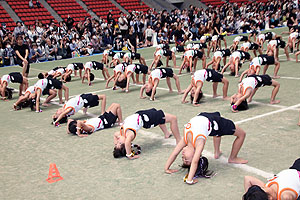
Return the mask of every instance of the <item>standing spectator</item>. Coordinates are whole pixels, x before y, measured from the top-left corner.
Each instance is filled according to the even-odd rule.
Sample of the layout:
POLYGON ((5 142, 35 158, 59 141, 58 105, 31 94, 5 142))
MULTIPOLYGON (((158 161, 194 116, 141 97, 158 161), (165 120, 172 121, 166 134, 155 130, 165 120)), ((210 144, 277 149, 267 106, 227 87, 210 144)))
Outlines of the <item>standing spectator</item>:
POLYGON ((23 67, 22 74, 24 77, 28 77, 30 67, 29 60, 28 55, 29 57, 29 49, 28 45, 24 44, 23 41, 23 37, 22 35, 18 35, 16 41, 17 39, 17 42, 14 48, 14 50, 16 54, 16 63, 23 67))
POLYGON ((39 0, 36 1, 36 5, 38 8, 42 8, 41 7, 39 0))
POLYGON ((69 14, 68 17, 66 21, 66 25, 69 31, 70 30, 71 30, 73 26, 74 22, 74 20, 69 14))
POLYGON ((287 27, 288 25, 290 31, 291 27, 293 27, 293 26, 298 24, 297 20, 296 9, 294 8, 292 8, 291 12, 288 12, 287 17, 287 27))
POLYGON ((129 29, 129 33, 127 37, 127 39, 128 47, 131 52, 135 52, 136 54, 137 50, 137 35, 134 31, 134 27, 132 26, 130 26, 129 29))
POLYGON ((107 15, 107 22, 108 24, 112 24, 114 26, 116 23, 113 17, 112 18, 111 10, 109 10, 109 13, 107 15))
POLYGON ((153 33, 154 32, 150 25, 150 23, 144 33, 144 36, 146 40, 145 39, 145 44, 146 48, 147 46, 151 46, 153 45, 152 41, 153 33))
POLYGON ((182 26, 180 22, 177 27, 177 29, 174 33, 174 34, 176 45, 183 46, 184 46, 185 42, 183 36, 184 38, 184 31, 182 30, 182 26))
POLYGON ((45 49, 46 53, 46 57, 48 60, 52 60, 57 59, 57 50, 56 46, 52 44, 51 40, 48 38, 46 41, 45 49))
POLYGON ((14 65, 14 58, 15 54, 13 48, 12 48, 10 43, 8 43, 10 42, 6 43, 6 48, 4 50, 2 57, 3 57, 4 65, 14 65))
POLYGON ((29 3, 29 8, 34 8, 34 6, 32 0, 30 0, 29 3))
POLYGON ((118 20, 119 25, 122 37, 124 38, 126 35, 128 31, 128 22, 126 18, 126 16, 125 18, 122 12, 120 12, 120 16, 118 20))
POLYGON ((18 35, 24 35, 26 30, 25 26, 23 25, 21 21, 17 21, 17 27, 14 28, 13 34, 16 38, 18 35))
POLYGON ((6 23, 5 24, 4 22, 0 24, 2 25, 0 31, 0 36, 3 37, 9 32, 6 28, 6 23))

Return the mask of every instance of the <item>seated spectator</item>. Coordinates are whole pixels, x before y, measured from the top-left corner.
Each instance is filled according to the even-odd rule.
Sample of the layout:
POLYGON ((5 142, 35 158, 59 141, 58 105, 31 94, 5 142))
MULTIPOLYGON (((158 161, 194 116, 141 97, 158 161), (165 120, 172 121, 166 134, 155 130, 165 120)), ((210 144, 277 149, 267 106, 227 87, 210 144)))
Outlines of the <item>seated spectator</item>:
POLYGON ((110 33, 106 33, 103 38, 103 46, 106 47, 111 48, 113 43, 112 38, 109 34, 110 33))
POLYGON ((7 44, 6 42, 6 47, 3 52, 2 56, 3 60, 3 64, 7 66, 16 64, 14 63, 15 53, 12 47, 11 48, 11 44, 8 42, 7 44))
POLYGON ((40 62, 39 59, 40 58, 42 58, 43 54, 41 50, 37 48, 39 47, 37 45, 36 43, 32 43, 32 48, 30 48, 29 59, 30 63, 35 63, 40 62))
POLYGON ((26 31, 26 29, 24 25, 21 21, 17 21, 17 27, 14 28, 13 34, 16 38, 18 35, 24 35, 26 31))
POLYGON ((72 42, 70 45, 70 49, 72 53, 74 52, 78 52, 79 50, 78 45, 75 38, 74 39, 73 37, 72 42))
POLYGON ((88 44, 91 44, 92 48, 94 53, 100 53, 102 52, 101 48, 100 39, 99 41, 97 37, 95 34, 92 38, 90 43, 88 44))
POLYGON ((56 61, 57 57, 57 50, 56 46, 52 44, 51 40, 48 38, 46 41, 45 49, 46 55, 46 59, 49 60, 53 60, 55 59, 56 61))
POLYGON ((62 57, 62 59, 70 58, 72 57, 70 48, 67 42, 67 38, 64 38, 60 40, 59 44, 58 51, 57 55, 62 57))

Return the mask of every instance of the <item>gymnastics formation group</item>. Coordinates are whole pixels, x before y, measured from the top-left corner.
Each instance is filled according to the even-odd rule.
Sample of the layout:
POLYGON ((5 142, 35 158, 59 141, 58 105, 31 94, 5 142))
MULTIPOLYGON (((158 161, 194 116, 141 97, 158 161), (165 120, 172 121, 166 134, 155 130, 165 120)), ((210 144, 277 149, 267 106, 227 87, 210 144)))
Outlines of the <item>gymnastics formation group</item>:
MULTIPOLYGON (((187 167, 189 171, 184 180, 186 184, 196 184, 198 177, 209 176, 207 169, 208 161, 201 155, 208 136, 213 136, 214 150, 214 158, 218 159, 221 154, 220 145, 222 135, 235 135, 231 153, 228 159, 228 163, 244 164, 248 161, 238 156, 246 135, 244 131, 232 121, 221 116, 219 112, 209 113, 203 111, 185 123, 183 137, 181 137, 176 116, 154 108, 146 110, 140 110, 129 116, 123 120, 121 105, 114 102, 106 109, 106 95, 100 94, 84 93, 69 99, 69 89, 65 83, 71 81, 73 77, 80 77, 84 85, 86 79, 89 86, 93 84, 95 70, 100 70, 106 82, 106 88, 110 88, 111 81, 113 90, 121 88, 125 93, 129 92, 130 80, 137 85, 141 85, 139 98, 145 99, 144 93, 154 102, 160 80, 165 79, 170 92, 173 92, 171 79, 174 79, 178 94, 182 95, 181 103, 185 104, 189 95, 193 106, 199 106, 203 94, 202 89, 205 81, 213 83, 213 98, 217 97, 217 89, 219 81, 223 86, 223 100, 230 100, 230 108, 232 112, 236 112, 249 109, 248 104, 252 99, 258 89, 265 86, 274 86, 271 95, 270 104, 281 103, 275 98, 279 91, 280 85, 278 81, 280 65, 279 56, 279 49, 282 48, 288 61, 294 61, 290 56, 289 51, 295 53, 296 63, 299 52, 295 51, 299 47, 300 33, 296 30, 290 30, 287 43, 281 36, 271 32, 261 33, 254 31, 247 36, 241 35, 235 37, 230 47, 221 48, 225 35, 203 35, 199 42, 186 45, 182 42, 177 43, 173 48, 166 43, 156 45, 153 61, 149 67, 140 53, 134 52, 115 52, 109 49, 105 50, 101 61, 91 61, 84 63, 72 63, 64 67, 56 67, 48 72, 38 74, 38 81, 32 86, 28 85, 27 73, 12 72, 2 76, 0 92, 3 101, 12 98, 13 90, 7 86, 11 83, 19 83, 19 99, 13 103, 13 110, 18 110, 29 107, 37 113, 42 112, 40 104, 43 99, 42 106, 49 106, 53 98, 59 95, 59 103, 63 105, 52 116, 54 126, 58 127, 63 123, 67 123, 67 133, 85 137, 99 130, 112 127, 117 124, 121 129, 114 134, 114 146, 113 157, 118 158, 125 157, 130 160, 139 158, 142 148, 132 143, 138 136, 137 131, 142 128, 149 129, 158 125, 163 132, 166 139, 174 135, 177 144, 167 161, 164 169, 166 173, 173 173, 179 171, 170 168, 180 152, 182 152, 183 167, 187 167), (82 109, 85 115, 88 108, 97 106, 101 104, 101 111, 100 116, 81 121, 81 120, 67 119, 82 109), (227 93, 229 84, 228 79, 223 75, 228 70, 230 75, 240 78, 236 93, 229 97, 227 93), (181 90, 179 76, 186 69, 191 75, 191 82, 185 90, 181 90), (267 73, 269 65, 274 65, 274 73, 271 77, 267 73), (180 66, 176 66, 176 56, 181 57, 182 62, 180 66), (202 69, 197 70, 198 59, 202 64, 202 69), (166 67, 160 60, 166 56, 166 67), (211 54, 212 59, 209 63, 205 61, 211 54), (173 68, 179 68, 179 73, 175 74, 173 68), (113 74, 109 74, 108 68, 113 68, 113 74), (165 125, 170 123, 170 131, 165 125), (173 67, 170 66, 169 61, 173 61, 173 67), (140 63, 132 63, 136 59, 140 63), (249 54, 253 51, 254 58, 249 54), (266 43, 267 48, 263 49, 266 43), (112 57, 110 62, 108 57, 112 57)), ((245 177, 245 192, 244 199, 297 199, 300 193, 300 160, 298 159, 290 168, 280 172, 266 183, 249 176, 245 177)))

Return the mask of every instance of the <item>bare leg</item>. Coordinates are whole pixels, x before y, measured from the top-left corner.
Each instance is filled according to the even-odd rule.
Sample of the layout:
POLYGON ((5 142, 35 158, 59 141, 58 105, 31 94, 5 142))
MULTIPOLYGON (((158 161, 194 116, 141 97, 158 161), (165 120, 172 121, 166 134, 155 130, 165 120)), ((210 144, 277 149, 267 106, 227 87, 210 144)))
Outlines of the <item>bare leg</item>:
POLYGON ((222 153, 220 150, 221 137, 217 136, 215 136, 213 137, 214 151, 214 158, 217 159, 219 158, 222 153))
POLYGON ((98 95, 99 101, 101 100, 102 101, 101 104, 101 113, 102 115, 105 111, 106 103, 106 97, 103 93, 103 95, 98 95))
POLYGON ((279 82, 278 82, 274 80, 272 80, 272 86, 274 86, 274 88, 272 92, 270 104, 275 104, 280 103, 280 100, 275 100, 277 94, 279 90, 280 86, 279 82))
POLYGON ((58 92, 59 99, 59 103, 62 104, 63 103, 62 96, 62 89, 59 89, 58 92))
POLYGON ((243 164, 248 163, 248 161, 238 157, 237 156, 240 150, 246 136, 246 133, 241 128, 236 125, 236 130, 234 134, 236 137, 235 141, 233 142, 232 149, 230 156, 228 159, 229 164, 230 163, 243 164))
POLYGON ((255 88, 248 99, 248 103, 250 103, 251 102, 253 97, 258 89, 259 88, 255 88))
POLYGON ((171 77, 166 77, 166 81, 169 89, 169 92, 173 92, 171 85, 170 78, 171 77))
POLYGON ((229 98, 227 95, 229 84, 229 82, 224 76, 222 80, 223 86, 223 98, 224 100, 228 100, 229 98))
POLYGON ((269 66, 270 65, 265 65, 263 71, 263 75, 265 75, 267 70, 269 66))
POLYGON ((67 86, 63 85, 62 88, 64 91, 65 101, 68 101, 69 99, 69 88, 67 86))
POLYGON ((44 105, 45 105, 50 102, 53 98, 55 98, 57 94, 55 90, 50 89, 49 92, 50 95, 47 97, 43 104, 44 105))
POLYGON ((213 98, 216 98, 218 96, 217 92, 218 82, 213 82, 213 86, 212 84, 213 90, 213 98))
MULTIPOLYGON (((165 113, 165 123, 170 123, 170 128, 176 140, 176 144, 178 144, 181 139, 181 137, 179 131, 177 119, 178 118, 174 115, 170 115, 172 114, 165 113)), ((164 127, 160 125, 160 127, 165 134, 165 138, 169 138, 171 134, 167 131, 168 132, 164 132, 164 127)), ((163 125, 165 125, 164 123, 163 125)))
POLYGON ((22 73, 23 77, 28 77, 28 74, 26 72, 28 66, 28 62, 26 61, 27 62, 24 61, 22 62, 23 66, 22 73))
POLYGON ((122 112, 120 104, 114 103, 112 103, 106 111, 107 112, 111 112, 118 117, 119 123, 122 123, 123 121, 122 116, 122 112))
POLYGON ((14 107, 15 110, 17 106, 22 102, 26 101, 29 97, 29 93, 25 94, 27 95, 21 96, 20 96, 16 103, 15 102, 13 107, 14 107))
POLYGON ((273 78, 276 78, 274 79, 279 78, 281 77, 279 75, 278 77, 278 72, 280 67, 280 63, 277 61, 275 61, 274 75, 273 78))
POLYGON ((178 94, 182 94, 184 92, 181 91, 179 79, 177 75, 175 73, 173 77, 175 80, 176 87, 178 91, 178 94))

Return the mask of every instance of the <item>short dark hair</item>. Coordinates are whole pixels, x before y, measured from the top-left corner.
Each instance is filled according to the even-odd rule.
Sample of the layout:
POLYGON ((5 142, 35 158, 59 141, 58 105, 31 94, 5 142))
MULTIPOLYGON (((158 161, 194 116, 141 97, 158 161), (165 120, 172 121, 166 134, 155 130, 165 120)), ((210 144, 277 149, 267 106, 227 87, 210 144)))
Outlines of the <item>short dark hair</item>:
POLYGON ((90 81, 93 81, 95 77, 93 73, 90 73, 90 81))
POLYGON ((38 76, 39 79, 44 79, 44 77, 45 77, 43 73, 39 73, 38 76))
POLYGON ((9 88, 6 88, 5 91, 5 97, 7 97, 7 99, 12 99, 12 93, 13 89, 9 88))
MULTIPOLYGON (((65 116, 60 120, 58 122, 62 124, 62 123, 66 123, 68 118, 69 117, 65 116)), ((53 118, 54 123, 57 119, 56 116, 55 118, 53 118)))
MULTIPOLYGON (((249 108, 247 101, 248 100, 243 100, 245 101, 242 101, 240 105, 238 105, 236 110, 241 111, 248 110, 249 108)), ((234 105, 234 103, 231 103, 231 105, 234 105)))
POLYGON ((114 147, 113 154, 114 158, 119 158, 127 156, 126 155, 126 153, 125 144, 123 143, 120 148, 114 147))
POLYGON ((71 75, 69 75, 68 77, 67 75, 66 82, 70 82, 71 80, 71 75))
POLYGON ((117 80, 116 85, 121 88, 126 88, 127 82, 127 78, 123 79, 122 81, 118 81, 117 80))
POLYGON ((68 129, 70 133, 75 134, 76 134, 77 130, 77 121, 75 120, 71 122, 70 122, 68 126, 68 129))
MULTIPOLYGON (((199 104, 201 99, 202 99, 203 95, 202 91, 201 90, 196 101, 194 101, 198 104, 199 104)), ((193 103, 194 99, 194 95, 193 97, 192 94, 190 95, 191 103, 193 103)))
POLYGON ((258 186, 256 185, 252 185, 248 190, 243 196, 243 200, 268 200, 268 194, 258 186))
MULTIPOLYGON (((151 97, 152 93, 152 88, 149 92, 145 92, 147 96, 151 97)), ((156 92, 156 90, 154 93, 155 96, 156 92)))

